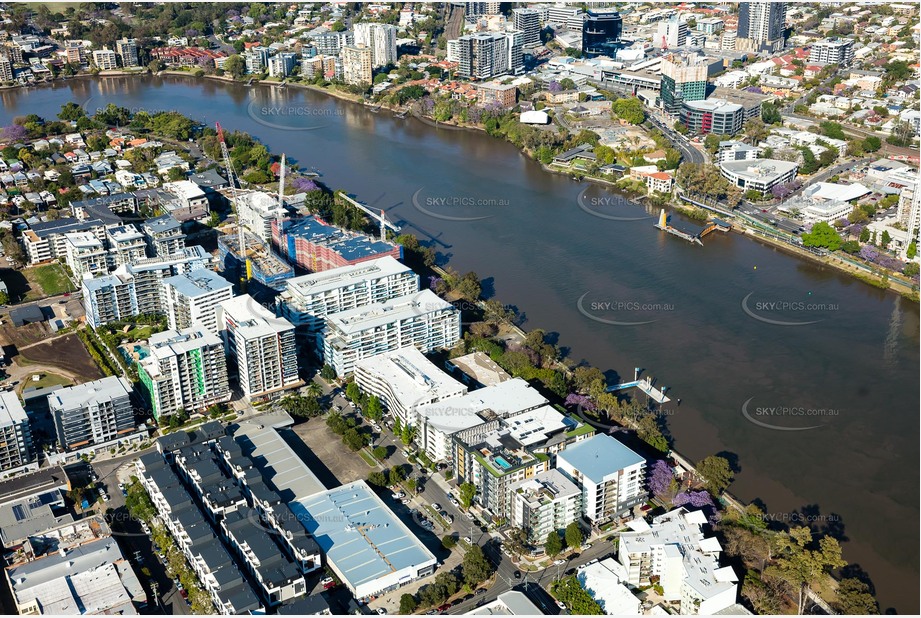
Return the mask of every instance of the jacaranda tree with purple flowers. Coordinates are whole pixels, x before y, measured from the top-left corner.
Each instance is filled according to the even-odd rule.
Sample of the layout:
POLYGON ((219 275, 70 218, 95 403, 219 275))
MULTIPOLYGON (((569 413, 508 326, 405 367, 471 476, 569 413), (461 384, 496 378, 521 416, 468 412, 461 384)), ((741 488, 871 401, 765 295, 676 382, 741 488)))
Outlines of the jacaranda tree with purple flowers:
POLYGON ((597 407, 591 397, 577 393, 570 393, 565 400, 565 405, 568 407, 574 406, 589 411, 594 411, 597 407))
POLYGON ((657 498, 667 501, 671 499, 677 491, 678 487, 677 481, 671 468, 665 460, 658 460, 653 464, 649 478, 649 490, 657 498))
POLYGON ((704 507, 715 507, 715 506, 709 493, 705 491, 696 491, 692 492, 687 492, 679 494, 673 499, 672 504, 677 507, 684 506, 690 506, 699 508, 704 507))

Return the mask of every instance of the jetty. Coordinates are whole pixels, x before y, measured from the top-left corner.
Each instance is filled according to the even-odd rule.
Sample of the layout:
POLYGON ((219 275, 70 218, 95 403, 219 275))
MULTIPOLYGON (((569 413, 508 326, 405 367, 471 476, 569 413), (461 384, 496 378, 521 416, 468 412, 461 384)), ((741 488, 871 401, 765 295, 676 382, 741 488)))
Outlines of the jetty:
POLYGON ((664 208, 660 212, 658 220, 654 225, 656 228, 695 244, 703 246, 701 239, 714 231, 728 232, 731 228, 730 224, 722 220, 714 218, 707 222, 703 227, 677 222, 670 222, 668 217, 664 208))
POLYGON ((648 397, 658 404, 663 404, 672 400, 665 394, 669 387, 665 386, 661 389, 654 387, 655 380, 648 376, 641 379, 638 377, 643 370, 642 368, 635 368, 635 380, 613 385, 607 387, 605 392, 617 392, 635 388, 646 394, 648 397))

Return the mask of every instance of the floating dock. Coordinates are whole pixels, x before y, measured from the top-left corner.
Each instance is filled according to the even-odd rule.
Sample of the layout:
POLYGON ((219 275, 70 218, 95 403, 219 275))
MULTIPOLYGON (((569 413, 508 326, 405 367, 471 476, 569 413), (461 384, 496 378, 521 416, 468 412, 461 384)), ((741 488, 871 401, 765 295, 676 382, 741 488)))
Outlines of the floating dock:
POLYGON ((672 400, 665 394, 669 387, 663 387, 661 390, 655 387, 653 379, 648 376, 639 380, 639 374, 643 369, 635 368, 635 380, 610 386, 606 388, 606 392, 615 392, 635 388, 641 391, 658 404, 663 404, 672 400))
POLYGON ((669 223, 665 208, 661 209, 659 219, 654 225, 656 228, 698 245, 703 245, 701 239, 713 231, 718 231, 727 232, 731 229, 731 225, 724 221, 715 218, 711 220, 703 227, 699 227, 688 224, 669 223))

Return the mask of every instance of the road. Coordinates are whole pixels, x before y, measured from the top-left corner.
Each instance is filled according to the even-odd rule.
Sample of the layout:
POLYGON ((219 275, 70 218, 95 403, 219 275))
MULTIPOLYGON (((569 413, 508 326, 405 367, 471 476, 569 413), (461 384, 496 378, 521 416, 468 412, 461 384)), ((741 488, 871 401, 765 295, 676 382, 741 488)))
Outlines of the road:
POLYGON ((682 155, 684 162, 702 164, 706 162, 706 158, 701 151, 693 147, 685 137, 676 132, 673 128, 668 126, 661 120, 657 117, 652 115, 647 115, 648 121, 655 127, 660 130, 663 134, 682 155))

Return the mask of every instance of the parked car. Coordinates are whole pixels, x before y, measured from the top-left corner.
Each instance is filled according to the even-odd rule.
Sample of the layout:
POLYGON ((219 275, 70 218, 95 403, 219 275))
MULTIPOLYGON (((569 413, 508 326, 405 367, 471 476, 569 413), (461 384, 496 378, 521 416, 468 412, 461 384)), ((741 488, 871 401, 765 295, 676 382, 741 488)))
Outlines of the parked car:
POLYGON ((481 595, 486 593, 488 591, 484 588, 478 588, 474 593, 475 596, 481 595))
POLYGON ((582 546, 582 550, 585 551, 591 549, 592 545, 590 544, 584 544, 586 545, 582 546))
POLYGON ((522 576, 520 571, 516 570, 513 575, 515 576, 513 577, 517 580, 521 579, 522 576))
POLYGON ((449 602, 445 603, 437 608, 439 612, 443 612, 451 608, 451 603, 449 602))
POLYGON ((431 505, 434 510, 436 511, 440 511, 442 510, 440 504, 436 503, 435 503, 431 505))
POLYGON ((566 562, 566 560, 562 559, 558 559, 553 562, 553 565, 559 566, 565 564, 566 562))
POLYGON ((559 600, 555 600, 556 604, 560 609, 565 610, 567 609, 566 605, 561 601, 559 600))
POLYGON ((468 536, 463 539, 467 544, 472 545, 473 543, 471 537, 468 536))
POLYGON ((474 519, 474 517, 473 513, 468 511, 466 514, 467 519, 472 520, 474 519))
POLYGON ((379 608, 375 611, 380 615, 384 615, 388 613, 387 612, 385 608, 379 608))

